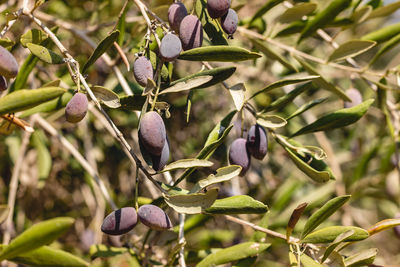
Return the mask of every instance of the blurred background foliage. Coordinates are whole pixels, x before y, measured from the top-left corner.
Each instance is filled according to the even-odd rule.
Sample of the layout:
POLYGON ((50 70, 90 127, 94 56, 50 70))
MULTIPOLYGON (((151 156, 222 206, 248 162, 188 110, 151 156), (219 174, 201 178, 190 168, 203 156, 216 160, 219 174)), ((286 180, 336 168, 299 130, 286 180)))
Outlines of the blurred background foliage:
MULTIPOLYGON (((324 225, 355 225, 366 228, 383 219, 392 218, 399 212, 400 190, 399 173, 396 167, 395 144, 385 121, 385 115, 375 104, 362 119, 351 126, 326 132, 327 140, 332 148, 326 161, 332 168, 332 161, 341 169, 332 169, 340 179, 322 185, 314 183, 290 161, 286 152, 270 137, 268 155, 262 162, 253 160, 251 168, 245 177, 237 177, 232 182, 221 185, 220 196, 247 194, 269 206, 270 211, 262 223, 273 230, 283 233, 293 209, 301 202, 310 202, 305 212, 305 218, 341 190, 352 195, 350 202, 327 221, 324 225)), ((57 139, 38 129, 31 138, 24 160, 20 177, 14 216, 15 234, 36 222, 59 216, 70 216, 76 218, 75 227, 60 239, 58 246, 88 259, 90 245, 102 243, 117 247, 127 244, 140 249, 146 237, 146 229, 139 225, 128 235, 121 238, 111 238, 101 234, 99 225, 110 210, 82 167, 63 147, 57 139)), ((135 168, 126 157, 120 146, 91 112, 81 124, 73 125, 65 122, 64 110, 42 115, 63 134, 98 170, 119 207, 133 205, 135 168)), ((170 104, 171 118, 165 119, 171 150, 170 162, 185 158, 194 158, 203 146, 208 134, 223 117, 235 108, 228 90, 219 84, 209 88, 193 91, 190 121, 186 122, 187 92, 169 94, 162 99, 170 104)), ((67 23, 75 30, 84 32, 98 44, 112 28, 124 3, 124 0, 93 1, 66 0, 51 0, 42 5, 35 14, 51 26, 67 23)), ((198 226, 186 232, 186 250, 190 252, 228 246, 248 240, 260 240, 266 236, 222 219, 204 216, 198 226)), ((257 60, 238 63, 213 63, 213 67, 224 66, 237 66, 236 72, 227 82, 232 85, 243 81, 250 94, 275 81, 295 74, 274 60, 264 56, 257 60)), ((11 135, 0 135, 0 203, 6 204, 13 167, 18 157, 23 132, 17 129, 11 135)), ((375 263, 383 266, 398 266, 400 262, 400 239, 391 231, 386 231, 356 245, 358 249, 376 247, 379 251, 375 263)), ((343 101, 325 90, 311 90, 272 114, 286 118, 302 104, 315 99, 328 98, 325 102, 308 111, 317 117, 343 107, 343 101)), ((126 17, 125 37, 121 45, 131 64, 146 32, 146 25, 136 6, 130 3, 126 17)), ((352 73, 326 65, 318 65, 318 71, 342 89, 357 88, 362 94, 364 99, 377 98, 376 93, 369 84, 352 73)), ((335 37, 337 43, 359 38, 368 32, 399 21, 398 12, 392 15, 369 20, 361 24, 342 28, 326 28, 327 33, 335 37)), ((52 65, 39 62, 28 78, 27 88, 36 88, 58 78, 75 89, 66 66, 52 65)), ((108 113, 138 154, 137 135, 138 117, 133 111, 108 109, 108 113)), ((103 86, 123 95, 123 91, 111 69, 101 59, 88 71, 87 78, 89 83, 103 86)), ((273 245, 259 256, 256 266, 288 266, 287 245, 284 241, 268 238, 273 245)), ((60 27, 57 36, 75 58, 83 65, 93 49, 70 31, 60 27)), ((277 22, 277 18, 286 8, 280 4, 269 11, 251 30, 263 34, 276 33, 283 25, 277 22)), ((324 60, 334 49, 317 36, 301 43, 297 49, 324 60)), ((213 169, 227 165, 227 149, 231 141, 240 136, 241 119, 234 116, 235 127, 224 144, 220 146, 211 159, 214 163, 213 169)), ((154 245, 150 259, 162 263, 176 242, 176 235, 169 233, 161 235, 159 242, 154 245)), ((242 26, 266 2, 233 0, 232 5, 238 12, 242 26)), ((197 72, 202 68, 202 63, 177 60, 174 64, 172 81, 197 72)), ((373 65, 373 71, 381 72, 400 64, 399 47, 395 47, 373 65)), ((287 92, 280 89, 258 95, 251 103, 260 111, 287 92)), ((37 28, 26 17, 16 23, 6 37, 17 41, 28 29, 37 28)), ((93 260, 94 266, 136 266, 127 254, 107 260, 93 260)), ((127 71, 114 47, 108 51, 134 90, 140 90, 131 71, 127 71)), ((146 203, 160 196, 150 183, 145 182, 140 185, 140 203, 146 203)), ((277 130, 280 134, 289 136, 308 123, 300 116, 295 118, 285 127, 277 130)), ((228 44, 257 51, 247 37, 239 31, 228 44)), ((165 6, 173 1, 153 0, 147 3, 162 19, 166 16, 165 6)), ((362 66, 366 65, 380 47, 378 46, 354 58, 362 66)), ((12 50, 20 65, 29 54, 28 50, 17 44, 12 50)), ((304 145, 320 146, 314 136, 310 134, 295 138, 304 145)), ((295 46, 298 34, 275 38, 289 46, 295 46)), ((207 175, 208 171, 200 170, 191 175, 184 187, 207 175)), ((296 66, 301 67, 288 53, 277 47, 272 47, 296 66)), ((244 125, 247 130, 256 121, 245 111, 244 125)), ((244 219, 257 223, 263 218, 259 215, 240 215, 244 219)), ((5 23, 6 4, 1 2, 0 26, 5 23)), ((397 86, 391 93, 393 102, 398 107, 397 86)), ((169 211, 173 224, 178 225, 177 213, 169 211)), ((303 227, 306 219, 301 219, 294 232, 303 227)), ((183 1, 189 11, 195 1, 183 1)), ((344 254, 352 255, 354 247, 348 247, 344 254)), ((180 171, 172 172, 173 178, 179 177, 180 171)), ((311 1, 323 6, 326 1, 311 1)), ((210 44, 206 37, 205 45, 210 44)), ((290 1, 294 3, 308 1, 290 1)))

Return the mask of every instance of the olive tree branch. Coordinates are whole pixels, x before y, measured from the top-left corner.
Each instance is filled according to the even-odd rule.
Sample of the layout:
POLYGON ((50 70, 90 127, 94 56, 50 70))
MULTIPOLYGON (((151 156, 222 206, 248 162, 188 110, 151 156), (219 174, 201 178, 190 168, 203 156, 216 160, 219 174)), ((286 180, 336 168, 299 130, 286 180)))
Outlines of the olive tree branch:
POLYGON ((81 83, 96 106, 100 111, 106 119, 109 124, 113 130, 125 153, 127 155, 131 162, 136 164, 136 165, 144 174, 161 192, 166 193, 166 190, 164 190, 145 168, 140 160, 133 151, 131 147, 126 140, 123 135, 115 124, 105 111, 87 83, 85 77, 80 73, 77 62, 70 54, 54 33, 47 27, 43 23, 43 22, 30 13, 25 14, 34 21, 41 29, 47 33, 49 37, 55 44, 61 52, 66 58, 67 64, 70 64, 75 73, 71 74, 72 78, 73 77, 74 82, 78 82, 74 78, 78 78, 81 83))

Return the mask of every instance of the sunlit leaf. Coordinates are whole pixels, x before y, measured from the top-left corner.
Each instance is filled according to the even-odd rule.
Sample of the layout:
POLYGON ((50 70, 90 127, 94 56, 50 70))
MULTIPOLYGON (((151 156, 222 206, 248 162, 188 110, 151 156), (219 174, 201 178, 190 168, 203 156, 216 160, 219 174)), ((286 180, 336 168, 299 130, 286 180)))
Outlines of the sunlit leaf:
POLYGON ((29 252, 42 246, 50 243, 66 232, 71 226, 74 222, 74 218, 64 217, 59 217, 53 219, 47 220, 34 225, 22 233, 10 242, 10 244, 0 252, 0 260, 9 259, 13 258, 21 254, 29 252))
POLYGON ((378 251, 376 248, 370 248, 372 249, 365 250, 361 252, 350 256, 346 258, 344 262, 345 262, 346 267, 350 267, 367 266, 373 263, 375 259, 376 255, 378 251))
POLYGON ((323 206, 314 213, 313 214, 307 221, 302 232, 301 237, 302 238, 309 234, 311 232, 327 219, 341 207, 349 200, 351 196, 349 195, 343 195, 345 196, 340 196, 330 200, 323 206))
POLYGON ((214 188, 209 190, 205 193, 201 193, 181 195, 164 195, 164 199, 166 203, 178 213, 191 214, 197 214, 202 212, 213 204, 216 199, 218 195, 218 188, 214 188))
POLYGON ((344 240, 347 241, 358 241, 363 240, 369 237, 369 235, 367 231, 361 228, 353 226, 329 226, 331 227, 326 227, 319 230, 313 232, 305 236, 301 241, 304 243, 328 243, 332 242, 341 234, 350 230, 354 230, 354 234, 344 240))
POLYGON ((119 96, 115 93, 109 89, 105 88, 106 87, 99 86, 95 85, 97 86, 93 86, 91 89, 98 100, 105 105, 111 108, 117 108, 121 106, 119 96))
POLYGON ((245 195, 237 195, 239 196, 227 197, 229 198, 218 199, 213 203, 211 207, 207 208, 205 211, 206 213, 217 214, 262 214, 268 211, 268 207, 261 202, 256 200, 249 196, 245 195))
POLYGON ((232 246, 228 248, 223 249, 211 254, 198 263, 195 267, 200 267, 213 266, 227 263, 250 257, 255 256, 266 250, 271 244, 263 243, 250 242, 246 242, 236 245, 232 246))
POLYGON ((117 41, 119 36, 119 31, 117 30, 115 31, 114 31, 100 42, 100 43, 96 48, 88 60, 84 65, 82 69, 82 73, 85 73, 89 67, 95 63, 97 59, 103 55, 113 44, 113 43, 117 41))
POLYGON ((188 50, 181 53, 178 59, 184 60, 195 61, 213 61, 228 62, 232 62, 248 60, 256 59, 262 56, 258 53, 252 52, 242 47, 226 46, 206 46, 204 47, 200 47, 188 50))
POLYGON ((230 165, 232 166, 229 166, 217 169, 215 174, 211 174, 206 178, 199 181, 194 185, 190 192, 195 193, 193 192, 198 192, 202 189, 205 188, 210 185, 227 181, 239 175, 242 168, 240 166, 234 165, 230 165))
POLYGON ((31 51, 31 53, 43 61, 50 64, 60 64, 65 63, 64 58, 60 55, 49 49, 43 46, 35 44, 29 43, 26 44, 27 48, 31 51))
POLYGON ((207 160, 201 159, 182 159, 184 160, 179 160, 171 163, 166 166, 165 167, 162 172, 173 171, 171 170, 182 169, 198 167, 211 167, 213 164, 214 163, 207 160))
POLYGON ((341 45, 329 56, 328 61, 337 61, 345 59, 350 57, 354 57, 367 51, 376 45, 377 43, 373 41, 359 40, 351 40, 341 45))

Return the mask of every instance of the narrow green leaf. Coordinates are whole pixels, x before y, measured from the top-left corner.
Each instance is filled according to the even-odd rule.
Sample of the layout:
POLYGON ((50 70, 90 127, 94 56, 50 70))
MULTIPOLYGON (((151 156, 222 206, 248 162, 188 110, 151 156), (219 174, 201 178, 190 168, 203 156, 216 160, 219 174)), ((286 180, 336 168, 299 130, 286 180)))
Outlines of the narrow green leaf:
POLYGON ((203 28, 210 40, 213 45, 228 45, 228 42, 223 31, 219 27, 217 22, 210 17, 209 16, 207 12, 207 1, 205 0, 196 0, 195 7, 195 12, 200 21, 201 21, 203 28))
POLYGON ((28 229, 11 241, 9 245, 0 252, 0 260, 9 259, 13 258, 19 255, 33 250, 42 246, 50 243, 56 239, 68 230, 74 222, 74 218, 64 217, 59 217, 53 219, 47 220, 34 225, 28 229))
POLYGON ((206 213, 215 214, 262 214, 268 212, 268 206, 259 201, 256 200, 249 196, 245 195, 237 195, 239 196, 234 196, 226 198, 221 199, 217 199, 213 204, 213 205, 205 210, 206 213))
POLYGON ((337 61, 345 59, 350 57, 354 57, 367 51, 376 45, 377 43, 373 41, 361 40, 351 40, 341 45, 329 56, 328 61, 337 61))
MULTIPOLYGON (((212 78, 210 81, 191 89, 195 89, 206 88, 212 86, 221 82, 231 77, 236 70, 236 67, 219 67, 209 70, 202 71, 191 75, 180 79, 175 81, 170 84, 170 87, 174 87, 176 85, 187 81, 197 77, 205 77, 212 76, 212 78)), ((163 93, 163 91, 160 92, 163 93)))
POLYGON ((261 8, 256 12, 252 18, 251 17, 250 23, 257 19, 258 18, 262 17, 263 15, 269 11, 269 10, 284 1, 282 0, 267 0, 261 8))
POLYGON ((194 185, 190 192, 193 193, 198 192, 202 189, 205 188, 210 185, 227 181, 239 175, 242 168, 240 166, 234 165, 230 165, 232 166, 229 166, 217 169, 216 173, 210 175, 206 178, 199 181, 194 185))
POLYGON ((197 214, 202 212, 206 209, 210 207, 218 197, 218 188, 212 188, 205 193, 201 193, 182 195, 184 194, 176 195, 164 195, 164 199, 166 203, 178 213, 191 214, 197 214))
POLYGON ((89 266, 89 263, 74 255, 70 253, 57 249, 47 246, 43 246, 39 248, 25 253, 20 254, 17 256, 10 259, 9 260, 19 264, 29 265, 30 266, 53 267, 55 266, 60 267, 80 267, 89 266))
POLYGON ((60 87, 61 80, 59 79, 55 79, 57 80, 51 81, 43 85, 42 88, 45 87, 60 87))
POLYGON ((346 267, 355 267, 368 266, 374 262, 376 255, 378 251, 376 248, 370 248, 372 249, 365 250, 359 253, 352 255, 348 257, 344 260, 346 267))
POLYGON ((329 82, 319 74, 317 70, 304 60, 298 57, 295 57, 296 59, 303 67, 308 73, 312 75, 316 75, 320 76, 320 77, 314 80, 313 79, 314 84, 327 90, 330 91, 338 96, 345 101, 351 101, 351 99, 338 87, 329 82))
POLYGON ((38 168, 39 178, 38 187, 41 188, 45 185, 45 181, 49 175, 52 167, 52 159, 49 151, 44 141, 44 137, 43 132, 36 130, 32 135, 32 142, 37 152, 37 158, 38 168))
POLYGON ((399 34, 390 39, 387 43, 385 43, 383 47, 378 51, 370 62, 369 65, 370 66, 375 63, 378 59, 400 43, 400 32, 399 34))
POLYGON ((253 43, 254 47, 264 54, 268 59, 275 60, 277 61, 290 70, 295 71, 293 72, 298 72, 297 68, 292 64, 283 56, 273 50, 263 42, 260 40, 254 38, 250 38, 250 41, 253 43))
POLYGON ((296 88, 273 102, 263 110, 263 112, 267 112, 280 109, 284 107, 290 103, 298 96, 304 92, 313 88, 315 88, 313 84, 310 82, 307 83, 302 85, 296 88))
POLYGON ((322 260, 321 258, 321 263, 323 263, 331 254, 338 245, 346 240, 346 239, 354 234, 354 230, 350 230, 341 234, 335 238, 335 239, 329 246, 324 253, 322 260))
POLYGON ((377 42, 379 44, 391 39, 392 38, 400 33, 400 23, 396 23, 398 24, 393 24, 379 29, 375 31, 369 33, 361 37, 361 40, 368 40, 377 42))
POLYGON ((189 90, 201 87, 203 85, 209 82, 213 79, 213 77, 209 75, 204 75, 206 76, 201 75, 203 76, 199 76, 176 83, 175 84, 160 92, 160 96, 161 94, 174 93, 189 90))
POLYGON ((304 127, 292 135, 291 137, 313 132, 330 130, 343 127, 357 122, 360 118, 364 116, 367 111, 374 101, 374 99, 369 99, 360 104, 353 107, 345 109, 341 109, 326 115, 318 119, 314 122, 304 127))
POLYGON ((107 258, 112 257, 126 253, 130 253, 132 255, 136 254, 132 251, 134 250, 123 247, 114 247, 101 244, 91 245, 89 252, 90 258, 93 259, 100 257, 101 258, 107 258))
POLYGON ((373 10, 368 18, 369 19, 380 17, 385 17, 389 16, 395 12, 400 8, 400 2, 398 1, 394 2, 377 8, 373 10))
POLYGON ((330 226, 313 232, 304 237, 301 241, 304 243, 329 243, 333 241, 341 234, 350 230, 354 230, 354 234, 346 239, 344 240, 347 241, 358 241, 363 240, 369 237, 368 231, 365 230, 361 228, 352 226, 330 226))
POLYGON ((325 267, 325 266, 317 262, 310 257, 303 253, 300 257, 301 264, 305 267, 325 267))
POLYGON ((329 168, 324 162, 311 157, 312 160, 303 156, 287 147, 284 147, 288 154, 291 159, 299 169, 313 180, 318 183, 325 183, 334 178, 329 168))
POLYGON ((338 14, 350 6, 351 2, 352 1, 346 0, 332 0, 328 6, 323 10, 317 13, 315 17, 309 20, 306 25, 302 32, 298 42, 299 43, 305 38, 310 36, 316 32, 319 28, 324 28, 326 25, 334 20, 338 14))
POLYGON ((116 28, 119 32, 120 33, 118 37, 117 42, 120 46, 122 46, 124 42, 125 33, 126 25, 126 16, 128 9, 129 3, 128 3, 123 12, 119 18, 117 23, 117 27, 116 28))
POLYGON ((119 96, 111 90, 101 86, 96 86, 98 85, 91 87, 91 89, 98 100, 105 105, 111 108, 117 108, 121 106, 119 96))
POLYGON ((288 121, 293 118, 300 115, 306 111, 310 109, 315 106, 320 104, 327 100, 327 98, 321 98, 323 99, 318 99, 312 100, 309 102, 305 104, 300 107, 293 113, 288 117, 287 116, 286 121, 288 121))
POLYGON ((213 164, 213 162, 207 160, 201 159, 183 159, 171 163, 166 166, 165 167, 162 172, 173 171, 171 170, 182 169, 192 168, 203 167, 211 167, 213 164))
POLYGON ((48 37, 43 31, 36 29, 32 29, 28 31, 20 37, 20 41, 22 45, 22 46, 27 47, 27 44, 30 43, 35 44, 39 44, 43 42, 48 37))
POLYGON ((298 33, 302 32, 303 28, 304 29, 307 22, 305 21, 297 21, 293 22, 281 29, 275 34, 275 37, 282 37, 298 33))
POLYGON ((400 225, 400 219, 386 219, 375 224, 368 229, 368 231, 371 236, 382 231, 390 229, 396 226, 400 225))
POLYGON ((307 76, 305 77, 288 79, 280 80, 270 84, 262 89, 253 94, 248 100, 249 100, 262 93, 266 93, 274 89, 280 88, 284 86, 289 85, 300 83, 313 80, 320 78, 319 74, 318 76, 307 76))
POLYGON ((42 88, 31 90, 19 90, 11 93, 1 98, 0 99, 0 114, 12 113, 15 112, 27 109, 45 102, 62 95, 66 91, 62 88, 58 87, 45 87, 47 88, 42 88))
POLYGON ((229 88, 229 91, 232 97, 237 111, 243 110, 242 109, 245 102, 245 96, 246 88, 244 84, 243 83, 239 83, 229 88))
POLYGON ((30 115, 42 112, 50 112, 61 109, 61 108, 65 107, 68 102, 69 102, 73 95, 71 92, 65 92, 65 93, 58 97, 54 99, 38 105, 32 108, 26 110, 19 116, 22 118, 30 116, 30 115))
POLYGON ((0 205, 0 226, 7 218, 10 210, 9 207, 6 205, 0 205))
POLYGON ((274 129, 278 128, 283 127, 287 124, 287 121, 281 117, 276 115, 270 115, 262 114, 258 114, 257 117, 257 124, 258 124, 264 127, 274 129))
POLYGON ((308 219, 303 229, 303 231, 301 235, 301 238, 303 238, 310 233, 322 223, 327 219, 341 207, 349 200, 351 196, 349 195, 343 195, 345 196, 340 196, 330 200, 318 210, 308 219))
POLYGON ((365 5, 354 12, 351 17, 351 20, 353 20, 355 24, 359 24, 363 22, 368 19, 368 18, 373 10, 373 7, 368 5, 365 5))
POLYGON ((278 21, 282 23, 289 23, 297 20, 301 20, 303 17, 308 15, 315 11, 316 7, 317 9, 317 4, 313 3, 299 3, 290 8, 287 9, 283 14, 278 17, 278 21))
POLYGON ((263 243, 250 242, 246 242, 223 249, 211 254, 198 263, 195 267, 205 267, 219 265, 255 256, 266 250, 271 244, 263 243))
POLYGON ((230 62, 234 62, 248 60, 256 59, 262 56, 259 54, 240 47, 228 46, 206 46, 204 47, 200 47, 188 50, 181 53, 178 59, 184 60, 195 61, 211 61, 230 62))
POLYGON ((43 61, 50 64, 60 64, 65 63, 64 58, 60 55, 47 48, 43 46, 31 43, 27 43, 29 44, 26 44, 27 48, 31 51, 31 53, 43 61))
POLYGON ((84 65, 82 69, 82 73, 85 73, 90 66, 95 63, 98 58, 102 56, 113 44, 114 42, 118 41, 119 31, 117 30, 113 32, 108 36, 101 41, 87 61, 84 65))

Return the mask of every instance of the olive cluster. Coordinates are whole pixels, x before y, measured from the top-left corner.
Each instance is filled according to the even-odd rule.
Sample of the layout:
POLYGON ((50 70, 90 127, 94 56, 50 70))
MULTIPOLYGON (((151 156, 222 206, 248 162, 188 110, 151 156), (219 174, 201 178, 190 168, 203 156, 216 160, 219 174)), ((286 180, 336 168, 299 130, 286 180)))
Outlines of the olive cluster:
POLYGON ((240 176, 244 176, 250 166, 251 162, 251 156, 261 161, 266 156, 268 147, 268 140, 266 132, 264 128, 258 124, 254 124, 250 129, 248 133, 247 139, 242 138, 238 138, 233 141, 230 147, 229 152, 229 163, 234 165, 238 165, 242 167, 241 171, 240 176))
POLYGON ((8 50, 1 46, 0 47, 0 91, 4 91, 8 88, 7 79, 14 78, 17 76, 19 67, 17 62, 15 58, 8 50))
POLYGON ((220 18, 221 26, 224 31, 224 32, 228 34, 229 38, 233 38, 232 37, 235 32, 237 28, 238 22, 238 18, 237 14, 234 10, 230 8, 231 4, 231 0, 208 0, 207 3, 207 8, 209 16, 214 19, 220 18))
POLYGON ((151 229, 159 231, 167 230, 171 228, 172 224, 167 214, 159 207, 154 205, 149 204, 147 205, 143 205, 139 208, 137 213, 135 208, 131 207, 124 207, 120 209, 114 211, 109 214, 103 221, 101 228, 102 232, 103 232, 109 235, 121 235, 127 233, 135 227, 139 221, 151 229))

